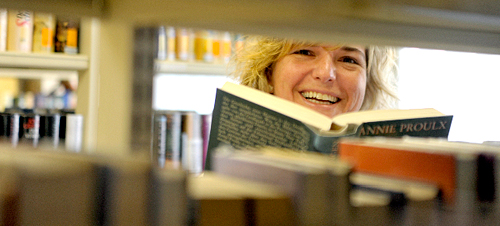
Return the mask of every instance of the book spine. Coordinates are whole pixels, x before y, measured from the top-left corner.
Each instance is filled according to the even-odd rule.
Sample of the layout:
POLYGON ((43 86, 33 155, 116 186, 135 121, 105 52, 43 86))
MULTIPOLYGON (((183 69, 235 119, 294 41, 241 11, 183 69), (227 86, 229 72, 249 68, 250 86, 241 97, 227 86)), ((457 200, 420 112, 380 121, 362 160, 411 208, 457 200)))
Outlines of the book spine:
POLYGON ((329 192, 325 195, 325 199, 331 204, 328 210, 329 211, 328 215, 330 216, 328 225, 349 225, 349 215, 352 211, 352 207, 350 203, 350 195, 352 187, 349 178, 350 172, 345 174, 341 173, 330 172, 329 177, 329 181, 327 189, 329 192))
POLYGON ((181 112, 169 112, 167 115, 167 132, 166 156, 167 160, 171 161, 175 169, 178 169, 180 167, 181 157, 181 144, 182 122, 182 117, 181 112))
POLYGON ((153 126, 152 147, 151 145, 152 151, 152 161, 156 166, 160 168, 164 168, 166 161, 166 155, 167 123, 167 117, 164 115, 155 113, 153 116, 153 126))
POLYGON ((182 130, 182 168, 192 173, 197 174, 201 173, 203 170, 203 146, 201 134, 201 116, 195 112, 185 112, 182 116, 183 129, 182 130))
POLYGON ((187 183, 187 178, 188 176, 185 171, 179 170, 170 170, 152 171, 151 180, 152 185, 149 192, 150 196, 149 202, 150 208, 150 225, 156 226, 169 225, 185 225, 188 221, 188 206, 187 183))
POLYGON ((166 39, 166 33, 165 26, 160 26, 158 30, 158 46, 157 59, 160 60, 166 60, 166 44, 167 46, 166 39))
POLYGON ((10 136, 11 131, 10 130, 11 123, 10 118, 10 114, 6 113, 0 113, 0 143, 3 147, 4 144, 6 146, 11 145, 10 136))
POLYGON ((20 114, 16 113, 15 113, 10 116, 10 131, 11 143, 13 147, 17 147, 20 137, 22 137, 21 122, 21 118, 20 114))
POLYGON ((482 153, 478 155, 476 164, 477 168, 476 173, 476 190, 478 197, 479 202, 494 202, 497 198, 496 192, 498 189, 495 184, 497 171, 496 170, 496 156, 491 154, 482 153))
POLYGON ((80 152, 82 148, 83 123, 83 116, 78 114, 70 114, 66 116, 66 127, 65 144, 65 148, 67 151, 76 152, 80 152))
POLYGON ((462 224, 472 224, 472 217, 476 211, 474 209, 477 204, 476 186, 477 156, 474 154, 465 154, 456 156, 456 182, 455 201, 451 207, 445 208, 441 211, 438 212, 441 220, 444 220, 448 222, 452 222, 457 225, 462 224))
POLYGON ((166 28, 166 59, 169 61, 174 61, 176 57, 176 36, 176 32, 174 27, 169 26, 167 27, 166 28))
POLYGON ((153 132, 151 146, 152 158, 154 165, 163 168, 167 166, 167 164, 177 169, 181 166, 181 146, 182 139, 181 135, 183 126, 182 112, 178 111, 157 111, 153 113, 153 132))
POLYGON ((203 148, 203 169, 205 169, 207 155, 208 149, 208 145, 210 133, 210 128, 212 119, 212 115, 211 114, 209 115, 203 115, 202 118, 202 130, 203 148))
POLYGON ((78 53, 79 41, 79 21, 75 19, 58 17, 56 24, 56 31, 54 49, 55 52, 61 52, 69 54, 74 54, 78 53))
POLYGON ((33 25, 33 12, 24 10, 9 10, 8 12, 9 16, 8 20, 7 47, 8 51, 26 52, 28 53, 32 51, 33 25))
POLYGON ((33 40, 33 52, 39 52, 48 53, 53 52, 53 43, 55 30, 56 20, 55 15, 51 14, 35 12, 34 17, 33 40))
POLYGON ((20 117, 21 125, 19 129, 22 130, 22 135, 19 140, 19 145, 23 145, 25 146, 37 148, 38 146, 40 135, 40 115, 38 114, 26 114, 21 116, 20 117))
POLYGON ((8 14, 7 9, 0 9, 0 52, 3 52, 7 50, 7 32, 8 18, 8 14))

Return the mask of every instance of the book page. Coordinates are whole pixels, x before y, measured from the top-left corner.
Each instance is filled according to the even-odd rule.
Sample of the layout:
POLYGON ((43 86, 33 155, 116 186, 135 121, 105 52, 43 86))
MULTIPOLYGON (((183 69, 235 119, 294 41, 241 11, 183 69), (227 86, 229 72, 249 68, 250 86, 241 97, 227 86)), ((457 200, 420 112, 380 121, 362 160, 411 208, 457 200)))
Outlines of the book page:
POLYGON ((222 88, 222 90, 254 103, 255 103, 279 113, 295 119, 300 121, 304 123, 326 131, 330 130, 332 119, 320 113, 308 108, 295 103, 272 95, 253 88, 242 85, 235 84, 230 82, 226 82, 222 88))

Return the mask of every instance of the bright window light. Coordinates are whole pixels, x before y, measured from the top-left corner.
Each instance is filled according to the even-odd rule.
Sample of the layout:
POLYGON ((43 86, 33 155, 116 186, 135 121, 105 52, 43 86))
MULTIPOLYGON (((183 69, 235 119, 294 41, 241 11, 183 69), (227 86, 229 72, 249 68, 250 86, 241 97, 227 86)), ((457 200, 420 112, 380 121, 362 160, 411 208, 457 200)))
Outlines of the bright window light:
POLYGON ((172 74, 158 74, 154 77, 153 86, 153 109, 158 110, 168 110, 191 111, 195 111, 200 114, 210 114, 212 113, 215 100, 216 88, 220 88, 225 82, 230 80, 227 76, 213 75, 194 75, 172 74))
POLYGON ((500 128, 500 106, 497 102, 496 98, 500 97, 500 55, 495 55, 410 48, 405 48, 400 51, 399 77, 399 94, 400 100, 399 107, 407 109, 412 108, 434 108, 446 114, 453 114, 454 116, 448 140, 481 143, 485 141, 500 141, 500 134, 496 128, 500 128))

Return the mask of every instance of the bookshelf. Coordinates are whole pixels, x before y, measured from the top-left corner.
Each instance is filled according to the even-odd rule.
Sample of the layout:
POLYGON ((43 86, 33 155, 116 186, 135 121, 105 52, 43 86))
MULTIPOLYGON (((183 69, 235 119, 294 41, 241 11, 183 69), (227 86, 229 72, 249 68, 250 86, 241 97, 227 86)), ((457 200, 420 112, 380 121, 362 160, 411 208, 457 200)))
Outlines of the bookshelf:
POLYGON ((153 27, 164 24, 197 28, 206 28, 252 34, 261 34, 322 41, 344 41, 373 44, 430 48, 500 54, 500 5, 494 0, 475 2, 462 0, 444 1, 423 1, 409 0, 398 3, 386 0, 372 1, 342 1, 338 2, 322 1, 318 2, 302 1, 248 1, 244 2, 233 0, 217 1, 213 0, 203 1, 190 0, 179 2, 171 1, 99 0, 66 2, 62 4, 57 0, 45 0, 36 2, 7 0, 0 3, 0 7, 14 8, 21 7, 28 9, 50 11, 55 13, 79 15, 86 18, 82 24, 81 52, 88 57, 88 68, 79 71, 79 102, 76 112, 83 113, 85 120, 84 149, 114 153, 127 153, 130 148, 130 140, 134 132, 131 121, 133 120, 131 102, 135 101, 133 85, 134 71, 134 30, 139 27, 153 27))
MULTIPOLYGON (((0 2, 0 7, 15 8, 21 7, 27 9, 49 11, 56 13, 78 15, 83 17, 81 28, 81 53, 87 66, 72 66, 68 70, 77 70, 79 81, 77 113, 83 114, 85 119, 84 134, 84 150, 88 152, 104 152, 110 155, 122 155, 131 152, 131 138, 141 132, 132 123, 136 116, 133 103, 144 101, 149 102, 147 84, 139 84, 139 89, 145 87, 143 95, 137 95, 136 80, 140 80, 134 59, 135 53, 137 28, 148 27, 152 28, 162 24, 177 26, 207 28, 253 34, 260 34, 320 41, 336 41, 369 44, 417 47, 500 54, 500 6, 495 0, 475 1, 455 0, 449 1, 409 0, 398 3, 389 0, 369 1, 303 1, 299 0, 281 1, 248 1, 226 0, 222 1, 210 0, 203 1, 189 0, 184 1, 88 0, 67 1, 55 0, 43 0, 34 2, 27 0, 7 0, 0 2)), ((142 72, 151 73, 142 76, 151 76, 156 71, 173 70, 168 67, 176 68, 182 73, 201 70, 207 73, 219 73, 220 68, 211 69, 198 65, 184 69, 180 66, 157 63, 156 68, 151 54, 145 56, 148 67, 142 72)), ((58 63, 47 68, 45 62, 25 65, 21 61, 12 65, 1 65, 2 70, 9 66, 24 71, 28 68, 35 70, 47 69, 58 72, 67 70, 66 59, 47 59, 58 63)), ((32 54, 23 60, 34 62, 41 60, 32 54)), ((8 55, 0 55, 0 63, 4 58, 13 59, 17 57, 8 55)), ((145 38, 144 43, 153 40, 145 38)))

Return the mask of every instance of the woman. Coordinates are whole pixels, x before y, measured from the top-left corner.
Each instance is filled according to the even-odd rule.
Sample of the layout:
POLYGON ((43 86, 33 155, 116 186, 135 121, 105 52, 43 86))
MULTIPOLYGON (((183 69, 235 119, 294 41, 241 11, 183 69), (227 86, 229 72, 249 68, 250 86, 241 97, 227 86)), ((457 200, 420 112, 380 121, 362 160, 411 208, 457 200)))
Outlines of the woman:
POLYGON ((397 99, 395 90, 396 74, 396 51, 392 48, 351 45, 327 45, 302 42, 296 42, 292 40, 257 36, 246 38, 244 47, 238 51, 232 62, 235 68, 233 77, 244 85, 250 86, 315 110, 330 117, 343 113, 364 110, 371 110, 395 107, 397 99))

